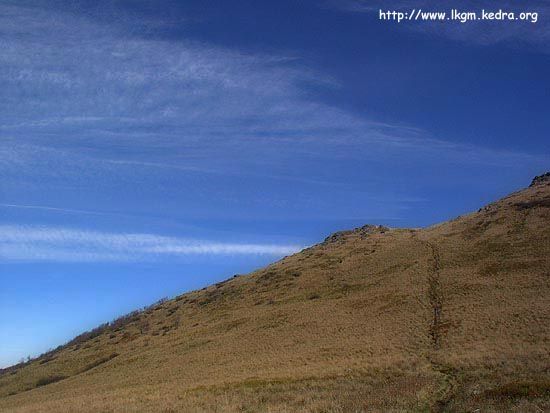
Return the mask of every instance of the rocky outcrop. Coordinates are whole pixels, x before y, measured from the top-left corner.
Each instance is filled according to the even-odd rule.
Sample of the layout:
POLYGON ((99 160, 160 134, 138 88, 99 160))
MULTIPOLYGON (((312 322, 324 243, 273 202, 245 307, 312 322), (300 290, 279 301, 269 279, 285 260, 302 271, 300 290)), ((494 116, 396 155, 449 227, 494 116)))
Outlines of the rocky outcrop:
POLYGON ((547 172, 543 174, 535 177, 532 181, 530 185, 530 187, 531 187, 542 184, 550 184, 550 172, 547 172))
POLYGON ((346 231, 340 231, 333 234, 329 236, 325 239, 323 243, 332 243, 341 241, 353 235, 363 238, 375 233, 383 233, 391 229, 387 227, 382 225, 372 225, 368 224, 361 227, 346 231))

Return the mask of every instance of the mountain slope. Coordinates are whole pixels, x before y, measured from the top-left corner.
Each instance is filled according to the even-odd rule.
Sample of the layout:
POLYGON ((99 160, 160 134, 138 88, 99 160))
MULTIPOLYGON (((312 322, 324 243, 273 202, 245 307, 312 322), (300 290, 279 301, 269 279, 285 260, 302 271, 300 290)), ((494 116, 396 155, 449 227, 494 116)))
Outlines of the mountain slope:
POLYGON ((155 305, 81 337, 54 352, 0 374, 0 411, 26 412, 259 411, 476 411, 550 411, 550 174, 534 179, 532 186, 470 214, 426 229, 390 229, 374 225, 334 234, 321 243, 246 276, 241 276, 155 305))

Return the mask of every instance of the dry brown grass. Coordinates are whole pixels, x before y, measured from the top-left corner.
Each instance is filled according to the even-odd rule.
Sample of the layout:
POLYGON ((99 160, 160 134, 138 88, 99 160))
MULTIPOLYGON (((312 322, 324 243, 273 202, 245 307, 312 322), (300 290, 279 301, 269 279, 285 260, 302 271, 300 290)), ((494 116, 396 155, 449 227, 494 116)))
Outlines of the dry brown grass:
POLYGON ((550 185, 544 181, 471 214, 424 230, 369 228, 337 234, 326 241, 246 276, 242 276, 163 302, 12 371, 0 374, 0 412, 181 412, 251 412, 476 411, 550 411, 549 379, 550 341, 550 185))

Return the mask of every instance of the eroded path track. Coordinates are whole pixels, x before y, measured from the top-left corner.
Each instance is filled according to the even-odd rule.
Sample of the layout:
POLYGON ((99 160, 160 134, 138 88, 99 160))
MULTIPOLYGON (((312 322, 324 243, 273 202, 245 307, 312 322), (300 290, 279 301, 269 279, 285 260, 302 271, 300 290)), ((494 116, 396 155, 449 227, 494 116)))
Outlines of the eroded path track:
POLYGON ((436 350, 441 347, 441 343, 443 326, 442 319, 443 303, 442 290, 440 276, 440 255, 437 246, 431 242, 426 242, 427 245, 431 252, 431 264, 428 276, 428 296, 431 308, 433 312, 432 322, 430 326, 430 335, 432 339, 433 346, 436 350))
POLYGON ((447 411, 456 391, 457 384, 455 371, 452 367, 445 364, 441 357, 440 351, 444 345, 443 341, 445 332, 449 326, 444 316, 445 312, 443 283, 441 277, 441 270, 442 266, 440 252, 438 246, 434 243, 430 241, 418 239, 427 248, 427 272, 426 277, 427 289, 427 299, 431 313, 430 322, 427 330, 431 340, 431 347, 428 353, 428 360, 431 366, 432 370, 442 377, 439 387, 434 395, 433 402, 430 410, 435 413, 441 413, 447 411))

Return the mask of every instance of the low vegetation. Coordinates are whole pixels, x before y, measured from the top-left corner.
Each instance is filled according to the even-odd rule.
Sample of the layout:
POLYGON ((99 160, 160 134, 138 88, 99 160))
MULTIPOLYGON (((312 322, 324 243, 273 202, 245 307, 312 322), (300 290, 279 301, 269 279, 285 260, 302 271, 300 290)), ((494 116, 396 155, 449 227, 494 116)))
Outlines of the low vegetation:
POLYGON ((35 387, 39 387, 58 382, 67 378, 66 376, 60 375, 53 375, 55 376, 50 376, 44 377, 38 380, 36 383, 35 387))

